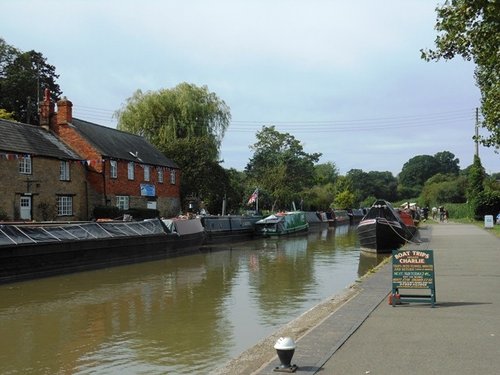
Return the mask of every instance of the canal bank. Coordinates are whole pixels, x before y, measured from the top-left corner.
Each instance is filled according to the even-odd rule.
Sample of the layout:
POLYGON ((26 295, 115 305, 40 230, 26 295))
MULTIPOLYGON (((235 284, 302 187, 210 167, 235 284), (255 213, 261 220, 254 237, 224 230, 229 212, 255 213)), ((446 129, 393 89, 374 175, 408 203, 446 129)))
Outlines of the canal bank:
POLYGON ((430 304, 410 303, 393 307, 386 302, 391 286, 392 268, 390 262, 378 267, 377 272, 365 277, 342 293, 312 309, 219 370, 217 374, 277 374, 274 370, 280 363, 273 348, 274 342, 281 336, 289 336, 296 340, 297 347, 292 362, 299 367, 296 373, 351 374, 418 374, 441 373, 468 374, 474 373, 497 374, 500 368, 500 357, 498 353, 500 342, 500 240, 486 231, 472 225, 448 223, 424 226, 421 230, 421 245, 408 245, 407 249, 434 250, 436 286, 436 305, 433 309, 430 304))

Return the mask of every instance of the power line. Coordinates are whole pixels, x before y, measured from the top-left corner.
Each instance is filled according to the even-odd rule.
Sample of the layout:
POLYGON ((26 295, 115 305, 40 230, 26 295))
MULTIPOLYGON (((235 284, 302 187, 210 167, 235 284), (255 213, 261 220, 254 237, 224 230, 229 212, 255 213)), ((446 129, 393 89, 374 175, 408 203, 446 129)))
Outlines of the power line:
MULTIPOLYGON (((310 132, 312 131, 321 133, 332 132, 359 131, 369 131, 389 129, 402 129, 416 127, 428 127, 446 124, 464 122, 469 122, 474 120, 474 109, 469 110, 465 109, 433 113, 367 118, 343 119, 321 120, 294 120, 290 121, 280 120, 231 120, 229 129, 233 132, 247 133, 249 132, 254 133, 259 130, 256 126, 273 126, 285 127, 296 132, 310 132)), ((79 114, 77 117, 88 119, 95 121, 103 121, 116 123, 115 111, 102 108, 83 106, 75 106, 75 112, 79 114)), ((153 118, 157 122, 166 121, 166 117, 162 116, 153 118)), ((198 125, 203 125, 202 121, 198 125)))
POLYGON ((254 124, 262 123, 285 124, 306 124, 310 123, 317 124, 340 124, 344 123, 381 122, 392 122, 404 120, 407 121, 413 119, 428 119, 448 117, 452 115, 455 116, 467 116, 471 118, 472 114, 471 110, 456 110, 452 111, 426 114, 410 115, 399 116, 383 117, 341 120, 315 120, 293 121, 282 121, 284 120, 275 121, 237 120, 232 121, 233 123, 254 124))

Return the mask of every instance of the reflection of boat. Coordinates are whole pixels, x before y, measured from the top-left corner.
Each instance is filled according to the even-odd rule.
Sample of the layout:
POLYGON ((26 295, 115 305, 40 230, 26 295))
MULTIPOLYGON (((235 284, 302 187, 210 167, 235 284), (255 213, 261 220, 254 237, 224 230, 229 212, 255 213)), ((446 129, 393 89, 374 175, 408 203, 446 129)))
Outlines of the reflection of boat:
POLYGON ((350 219, 347 211, 345 210, 340 210, 334 209, 336 210, 330 210, 326 213, 327 221, 330 227, 331 226, 337 226, 341 225, 350 224, 350 219))
POLYGON ((263 217, 261 216, 237 216, 226 215, 222 216, 202 216, 201 221, 205 231, 205 239, 206 243, 215 243, 247 238, 253 236, 255 232, 255 223, 263 217))
POLYGON ((281 244, 285 253, 288 257, 295 257, 300 254, 304 255, 307 251, 308 243, 308 239, 302 236, 300 237, 293 237, 287 240, 284 240, 287 242, 282 242, 281 244))
POLYGON ((0 283, 11 282, 105 267, 147 261, 175 256, 200 247, 204 237, 203 228, 199 219, 185 220, 178 219, 170 220, 151 219, 137 222, 113 222, 58 223, 31 225, 18 225, 8 224, 0 225, 0 283))
POLYGON ((269 216, 256 222, 256 233, 263 236, 275 236, 288 235, 307 231, 309 227, 306 217, 305 212, 301 211, 292 211, 290 212, 280 212, 269 216))
POLYGON ((367 251, 385 253, 389 252, 400 247, 412 238, 416 231, 416 227, 404 223, 399 214, 390 203, 384 200, 377 200, 372 206, 357 227, 361 249, 367 251))
POLYGON ((367 252, 361 251, 359 256, 358 273, 358 277, 361 277, 377 266, 388 257, 391 255, 389 254, 382 254, 371 252, 367 252))
POLYGON ((347 234, 350 230, 351 229, 350 226, 346 225, 339 225, 334 228, 331 228, 334 230, 335 236, 342 236, 347 234))
POLYGON ((350 219, 347 211, 345 210, 339 210, 335 209, 334 211, 335 221, 335 225, 341 225, 350 224, 350 219))
POLYGON ((359 223, 364 216, 365 214, 366 213, 362 210, 364 209, 350 209, 349 208, 348 213, 350 220, 350 224, 353 225, 359 223))

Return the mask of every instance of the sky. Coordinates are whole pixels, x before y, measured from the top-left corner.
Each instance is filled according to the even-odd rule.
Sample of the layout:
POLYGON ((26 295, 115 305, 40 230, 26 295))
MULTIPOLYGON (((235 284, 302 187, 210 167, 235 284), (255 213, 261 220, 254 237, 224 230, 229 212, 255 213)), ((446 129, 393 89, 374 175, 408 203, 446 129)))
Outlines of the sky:
MULTIPOLYGON (((475 147, 473 139, 476 121, 475 109, 480 106, 480 93, 475 84, 473 63, 458 57, 450 61, 427 62, 421 59, 420 49, 434 49, 436 13, 435 8, 443 1, 427 0, 271 0, 12 0, 0 0, 3 17, 0 27, 0 36, 9 44, 23 51, 35 50, 42 53, 48 63, 55 66, 60 88, 73 105, 73 117, 116 128, 115 112, 123 107, 136 90, 151 91, 172 88, 183 82, 207 87, 229 106, 232 119, 221 146, 222 167, 243 170, 252 156, 257 133, 265 126, 274 125, 279 132, 288 133, 301 142, 306 153, 322 153, 319 163, 333 162, 342 175, 353 169, 368 171, 390 171, 397 177, 406 162, 418 155, 434 155, 445 150, 454 153, 462 169, 472 164, 475 147)), ((479 145, 479 155, 487 173, 500 172, 500 155, 479 145)))

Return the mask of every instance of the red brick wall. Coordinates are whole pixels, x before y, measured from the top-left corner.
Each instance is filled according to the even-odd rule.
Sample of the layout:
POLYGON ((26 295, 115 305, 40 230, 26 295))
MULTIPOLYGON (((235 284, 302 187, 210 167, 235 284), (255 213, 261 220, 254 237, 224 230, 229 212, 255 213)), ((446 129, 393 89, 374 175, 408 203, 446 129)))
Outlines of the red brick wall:
POLYGON ((179 170, 176 170, 176 184, 170 184, 170 171, 165 168, 163 183, 158 182, 158 174, 156 168, 152 166, 150 168, 150 181, 144 181, 144 170, 140 164, 135 163, 134 176, 134 180, 128 180, 128 161, 122 160, 117 160, 117 178, 111 178, 110 169, 110 160, 105 160, 102 164, 102 168, 103 172, 89 171, 87 178, 91 191, 88 197, 95 197, 91 202, 92 210, 95 206, 106 205, 116 205, 116 196, 129 196, 130 202, 130 208, 146 208, 148 201, 157 201, 157 208, 162 216, 168 217, 177 215, 180 209, 180 180, 181 174, 179 170), (141 183, 154 184, 156 197, 141 197, 140 188, 141 183))
POLYGON ((72 125, 59 125, 54 128, 54 132, 70 147, 80 155, 84 158, 92 161, 88 166, 90 170, 93 170, 98 172, 102 172, 102 166, 100 162, 101 158, 101 154, 95 149, 83 138, 81 136, 72 125))
POLYGON ((104 164, 104 169, 107 181, 106 188, 107 192, 120 195, 140 195, 140 184, 145 183, 155 185, 157 196, 165 196, 178 197, 180 193, 179 181, 179 170, 176 171, 176 184, 172 185, 170 182, 170 172, 168 169, 164 169, 164 176, 163 183, 158 182, 158 173, 156 167, 150 165, 150 181, 144 181, 144 168, 138 163, 134 163, 134 180, 128 180, 128 161, 121 160, 117 161, 117 178, 111 178, 110 173, 110 161, 106 160, 104 164))
POLYGON ((180 206, 180 181, 181 175, 180 171, 176 169, 176 182, 173 186, 170 182, 170 169, 164 169, 164 182, 159 184, 157 171, 154 166, 150 166, 150 181, 144 181, 144 170, 140 163, 135 163, 134 180, 128 180, 128 161, 122 160, 117 160, 118 174, 117 178, 110 178, 110 160, 102 160, 102 155, 88 142, 80 134, 72 124, 72 103, 65 99, 58 102, 58 111, 52 123, 52 130, 70 147, 89 162, 87 180, 89 184, 90 194, 89 192, 91 210, 96 206, 106 204, 115 205, 116 195, 125 195, 130 197, 131 208, 146 208, 148 200, 155 200, 162 215, 171 216, 178 213, 180 206), (156 197, 141 197, 140 183, 154 184, 156 197))

